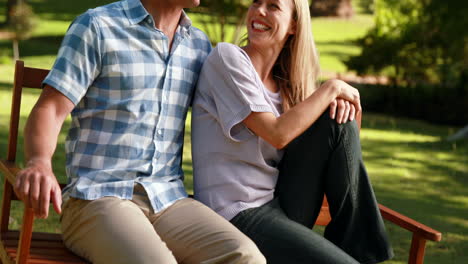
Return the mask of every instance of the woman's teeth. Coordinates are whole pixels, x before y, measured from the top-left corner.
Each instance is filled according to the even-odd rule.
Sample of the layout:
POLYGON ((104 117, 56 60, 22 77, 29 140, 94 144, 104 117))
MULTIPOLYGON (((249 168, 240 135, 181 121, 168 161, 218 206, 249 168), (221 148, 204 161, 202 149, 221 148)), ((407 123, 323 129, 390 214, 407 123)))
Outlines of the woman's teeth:
POLYGON ((271 29, 267 26, 259 23, 255 23, 254 21, 253 26, 254 29, 262 30, 266 30, 271 29))

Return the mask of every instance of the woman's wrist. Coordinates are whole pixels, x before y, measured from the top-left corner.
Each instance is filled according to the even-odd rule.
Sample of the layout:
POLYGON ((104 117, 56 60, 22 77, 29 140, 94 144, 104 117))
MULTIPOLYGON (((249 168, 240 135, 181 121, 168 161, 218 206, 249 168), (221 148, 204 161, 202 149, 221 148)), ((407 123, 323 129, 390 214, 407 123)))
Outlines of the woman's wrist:
POLYGON ((342 91, 342 87, 339 82, 339 80, 333 79, 329 79, 331 80, 327 80, 322 86, 332 94, 332 98, 331 99, 332 101, 339 97, 342 91))

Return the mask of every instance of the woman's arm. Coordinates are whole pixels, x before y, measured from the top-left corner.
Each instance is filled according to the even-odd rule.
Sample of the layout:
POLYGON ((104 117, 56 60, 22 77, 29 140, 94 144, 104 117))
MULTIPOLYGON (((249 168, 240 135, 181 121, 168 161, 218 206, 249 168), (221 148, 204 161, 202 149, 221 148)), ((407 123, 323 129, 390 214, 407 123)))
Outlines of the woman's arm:
POLYGON ((361 110, 360 100, 358 90, 344 82, 339 80, 331 80, 324 83, 321 87, 305 100, 295 106, 279 117, 275 117, 272 113, 266 112, 252 112, 243 122, 250 130, 278 149, 282 149, 294 139, 302 133, 316 121, 320 116, 330 105, 335 99, 343 99, 353 105, 357 115, 361 110))

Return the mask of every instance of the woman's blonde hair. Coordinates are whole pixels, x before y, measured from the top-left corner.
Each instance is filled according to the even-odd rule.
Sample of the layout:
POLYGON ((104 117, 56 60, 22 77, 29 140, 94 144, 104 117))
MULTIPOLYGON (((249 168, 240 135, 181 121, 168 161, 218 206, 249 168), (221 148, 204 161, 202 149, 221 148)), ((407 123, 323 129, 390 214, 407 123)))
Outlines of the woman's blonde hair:
POLYGON ((293 18, 296 23, 296 27, 295 34, 290 36, 286 42, 279 56, 273 69, 273 73, 280 87, 283 98, 283 110, 286 111, 295 105, 304 100, 318 87, 318 78, 320 71, 318 56, 313 38, 308 1, 306 0, 293 0, 295 6, 295 10, 293 14, 293 18))

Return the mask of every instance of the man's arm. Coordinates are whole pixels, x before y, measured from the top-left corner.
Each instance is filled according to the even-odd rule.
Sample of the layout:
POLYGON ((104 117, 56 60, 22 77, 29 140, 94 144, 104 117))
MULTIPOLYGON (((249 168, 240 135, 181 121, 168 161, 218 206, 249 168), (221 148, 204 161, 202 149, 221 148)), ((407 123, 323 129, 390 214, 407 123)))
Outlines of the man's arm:
POLYGON ((61 213, 61 190, 56 178, 52 170, 52 156, 55 151, 59 132, 65 119, 75 106, 66 96, 47 85, 44 88, 39 99, 33 109, 28 119, 25 129, 25 145, 26 167, 18 173, 14 188, 15 192, 20 199, 25 202, 27 206, 31 206, 36 216, 40 218, 48 218, 49 203, 51 199, 56 213, 61 213))

